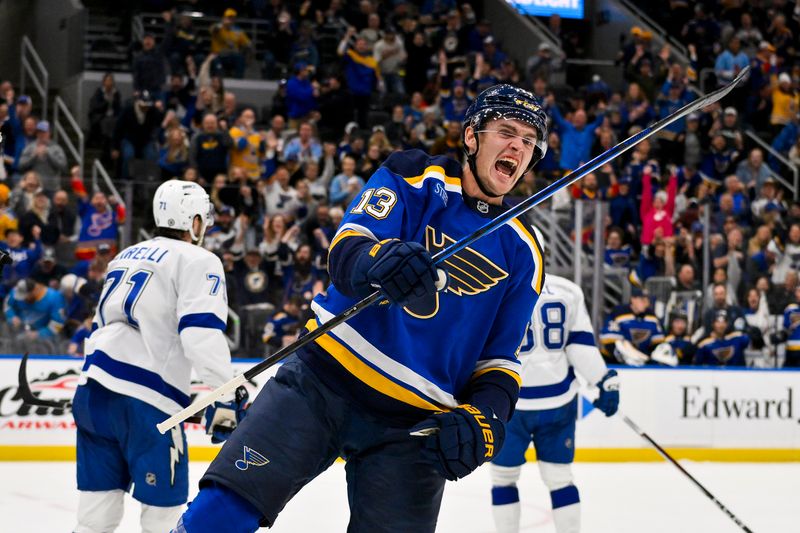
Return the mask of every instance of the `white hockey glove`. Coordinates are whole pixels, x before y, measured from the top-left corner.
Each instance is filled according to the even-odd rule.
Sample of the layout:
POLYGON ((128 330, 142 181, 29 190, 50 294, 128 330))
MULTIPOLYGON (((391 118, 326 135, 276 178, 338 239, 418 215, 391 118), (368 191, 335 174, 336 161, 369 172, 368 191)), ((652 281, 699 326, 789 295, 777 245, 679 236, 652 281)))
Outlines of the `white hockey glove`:
POLYGON ((668 366, 675 367, 679 365, 679 361, 672 347, 669 343, 663 342, 654 348, 650 356, 651 360, 668 366))
POLYGON ((639 367, 645 365, 649 359, 649 357, 634 347, 630 341, 626 340, 616 340, 615 345, 616 353, 621 360, 627 365, 639 367))

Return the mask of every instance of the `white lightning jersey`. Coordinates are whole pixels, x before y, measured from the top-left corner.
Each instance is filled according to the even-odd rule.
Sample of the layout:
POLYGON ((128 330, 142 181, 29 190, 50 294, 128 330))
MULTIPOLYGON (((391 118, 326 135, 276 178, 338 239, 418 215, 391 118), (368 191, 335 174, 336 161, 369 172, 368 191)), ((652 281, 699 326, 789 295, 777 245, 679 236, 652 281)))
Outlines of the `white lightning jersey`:
POLYGON ((575 369, 590 385, 595 385, 607 372, 606 366, 596 345, 590 319, 584 301, 583 293, 579 286, 565 278, 548 274, 539 298, 534 308, 528 330, 519 352, 519 358, 522 364, 522 385, 516 410, 542 410, 560 407, 572 400, 578 389, 578 383, 575 378, 575 369))
POLYGON ((224 272, 220 259, 203 248, 175 239, 157 237, 124 249, 110 262, 103 289, 94 318, 93 331, 85 346, 86 357, 80 383, 90 377, 112 391, 139 399, 171 415, 190 404, 191 367, 207 386, 216 388, 233 377, 229 349, 224 333, 227 317, 227 301, 224 272))

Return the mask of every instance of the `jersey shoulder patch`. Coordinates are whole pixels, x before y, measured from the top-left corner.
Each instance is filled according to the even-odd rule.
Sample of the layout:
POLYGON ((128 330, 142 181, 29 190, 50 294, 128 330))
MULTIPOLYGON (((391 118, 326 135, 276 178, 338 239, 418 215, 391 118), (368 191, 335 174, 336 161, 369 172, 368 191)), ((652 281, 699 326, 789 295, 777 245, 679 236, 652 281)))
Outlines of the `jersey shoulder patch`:
POLYGON ((392 173, 404 178, 406 182, 412 185, 422 181, 428 173, 437 172, 445 182, 460 186, 461 167, 457 161, 445 156, 431 156, 421 150, 414 149, 405 151, 392 153, 382 165, 392 173))
POLYGON ((699 342, 697 346, 700 348, 712 343, 716 340, 712 337, 706 337, 699 342))

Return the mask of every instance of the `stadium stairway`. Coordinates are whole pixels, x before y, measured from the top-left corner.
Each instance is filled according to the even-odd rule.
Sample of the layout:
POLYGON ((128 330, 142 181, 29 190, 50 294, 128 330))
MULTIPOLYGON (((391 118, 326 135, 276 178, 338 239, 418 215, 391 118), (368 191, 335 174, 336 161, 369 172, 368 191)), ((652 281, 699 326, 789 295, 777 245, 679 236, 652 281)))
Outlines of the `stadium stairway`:
POLYGON ((88 15, 88 22, 83 39, 83 47, 84 69, 88 70, 125 72, 130 70, 129 58, 130 28, 126 26, 117 6, 99 1, 84 1, 88 15))

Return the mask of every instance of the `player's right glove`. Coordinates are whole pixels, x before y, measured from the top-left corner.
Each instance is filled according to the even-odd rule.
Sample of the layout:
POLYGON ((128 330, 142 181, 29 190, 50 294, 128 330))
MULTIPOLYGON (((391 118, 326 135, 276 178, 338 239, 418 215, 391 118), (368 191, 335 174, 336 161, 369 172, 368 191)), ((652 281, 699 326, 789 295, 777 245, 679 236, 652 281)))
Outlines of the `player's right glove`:
POLYGON ((607 416, 612 416, 617 412, 619 403, 619 379, 616 370, 611 369, 606 374, 597 385, 600 393, 597 399, 594 400, 593 405, 603 412, 607 416))
POLYGON ((226 440, 232 432, 245 416, 249 394, 244 386, 239 386, 235 392, 235 400, 227 402, 216 402, 205 409, 204 420, 207 434, 211 435, 211 439, 212 443, 220 443, 226 440))
POLYGON ((423 458, 432 464, 441 475, 450 481, 465 477, 484 463, 492 460, 502 446, 505 436, 505 424, 496 417, 490 408, 482 409, 466 403, 450 411, 434 414, 410 429, 411 436, 420 436, 425 438, 422 453, 423 458))
POLYGON ((354 286, 359 293, 369 293, 376 287, 391 303, 402 305, 436 292, 439 275, 429 252, 422 244, 394 239, 377 243, 359 257, 355 264, 355 270, 353 274, 354 286))

